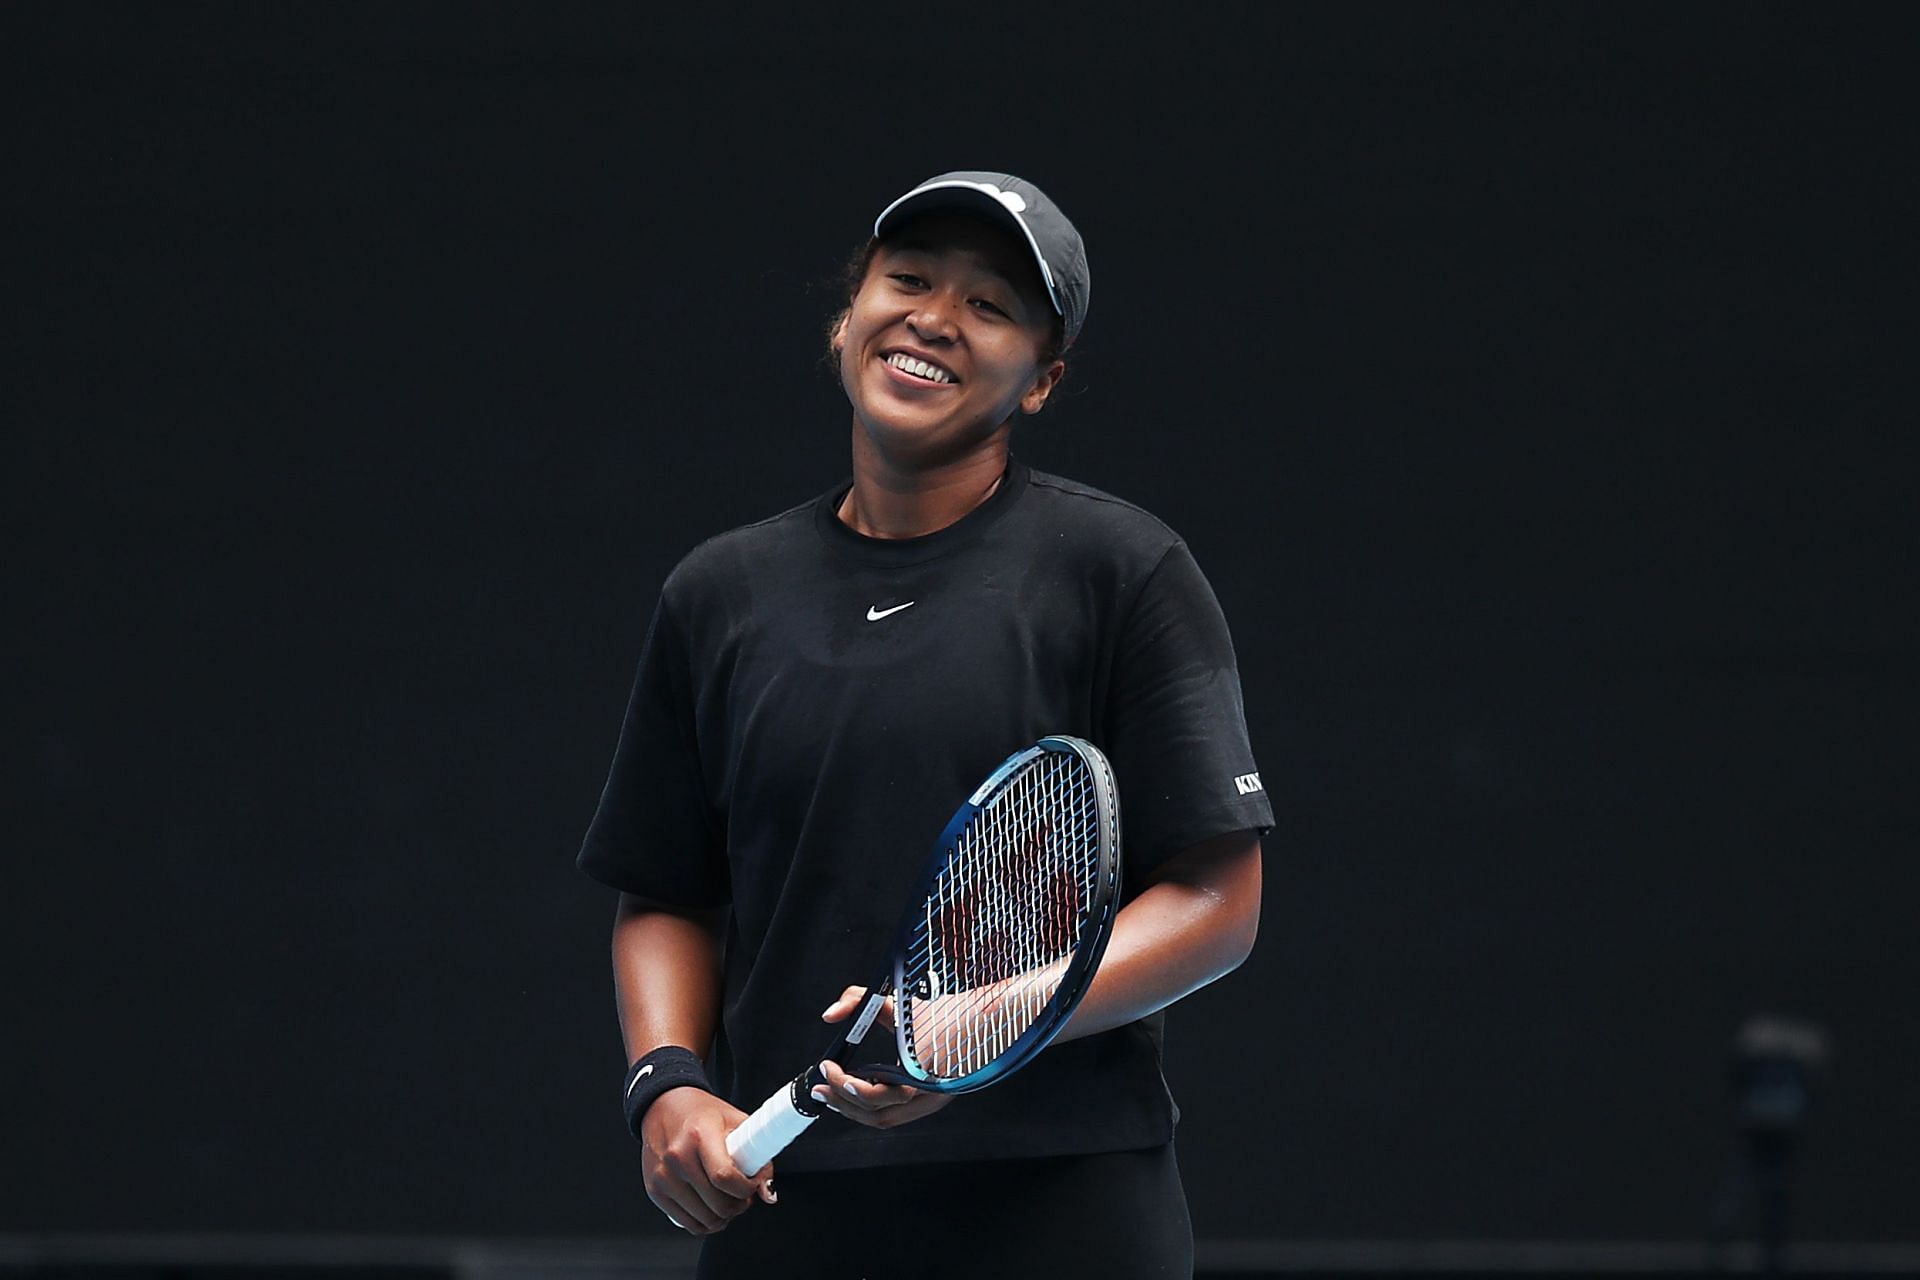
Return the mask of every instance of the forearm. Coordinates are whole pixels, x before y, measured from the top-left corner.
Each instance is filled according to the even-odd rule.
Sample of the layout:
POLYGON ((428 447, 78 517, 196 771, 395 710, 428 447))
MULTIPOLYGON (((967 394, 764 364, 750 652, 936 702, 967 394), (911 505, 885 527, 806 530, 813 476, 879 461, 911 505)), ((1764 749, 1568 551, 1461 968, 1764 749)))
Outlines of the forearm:
MULTIPOLYGON (((617 1007, 629 1063, 664 1045, 680 1046, 705 1055, 714 1037, 721 993, 721 912, 669 909, 623 893, 614 926, 612 947, 617 1007)), ((675 1085, 634 1106, 644 1106, 634 1130, 642 1145, 642 1173, 649 1197, 674 1224, 698 1236, 718 1231, 749 1207, 755 1195, 772 1204, 771 1163, 751 1179, 736 1168, 725 1146, 727 1133, 745 1117, 723 1099, 700 1088, 675 1085)))
POLYGON ((612 936, 612 958, 617 1011, 629 1063, 660 1045, 679 1045, 705 1055, 714 1037, 721 995, 720 912, 669 910, 622 893, 612 936))
POLYGON ((1154 881, 1118 914, 1104 958, 1086 995, 1059 1036, 1061 1042, 1093 1035, 1131 1022, 1159 1010, 1237 967, 1251 950, 1257 930, 1261 889, 1261 848, 1255 831, 1241 831, 1207 841, 1177 855, 1157 871, 1154 881))

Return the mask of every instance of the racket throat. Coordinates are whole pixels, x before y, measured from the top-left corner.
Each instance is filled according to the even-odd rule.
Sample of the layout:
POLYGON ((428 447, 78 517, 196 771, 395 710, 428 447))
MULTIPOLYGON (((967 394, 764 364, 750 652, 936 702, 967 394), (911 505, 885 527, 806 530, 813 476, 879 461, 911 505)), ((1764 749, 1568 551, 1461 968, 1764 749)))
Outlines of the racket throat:
POLYGON ((888 986, 884 985, 869 995, 855 1022, 846 1035, 845 1042, 849 1045, 856 1045, 860 1043, 873 1025, 884 1006, 889 994, 888 986))
MULTIPOLYGON (((891 992, 891 982, 885 982, 871 992, 846 1032, 835 1041, 825 1054, 826 1059, 841 1063, 848 1049, 860 1044, 876 1022, 891 992)), ((792 1081, 790 1099, 795 1110, 808 1117, 816 1117, 826 1109, 823 1104, 812 1097, 812 1091, 819 1087, 831 1088, 817 1063, 792 1081)))

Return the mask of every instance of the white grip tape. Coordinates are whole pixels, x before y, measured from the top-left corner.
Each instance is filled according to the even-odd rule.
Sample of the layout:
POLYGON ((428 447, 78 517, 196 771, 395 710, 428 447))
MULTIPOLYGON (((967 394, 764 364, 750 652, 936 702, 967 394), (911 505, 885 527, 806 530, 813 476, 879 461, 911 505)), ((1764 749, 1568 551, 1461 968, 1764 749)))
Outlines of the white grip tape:
POLYGON ((765 1101, 749 1118, 727 1136, 728 1154, 743 1174, 752 1177, 809 1127, 815 1118, 799 1112, 791 1102, 791 1085, 783 1087, 765 1101))

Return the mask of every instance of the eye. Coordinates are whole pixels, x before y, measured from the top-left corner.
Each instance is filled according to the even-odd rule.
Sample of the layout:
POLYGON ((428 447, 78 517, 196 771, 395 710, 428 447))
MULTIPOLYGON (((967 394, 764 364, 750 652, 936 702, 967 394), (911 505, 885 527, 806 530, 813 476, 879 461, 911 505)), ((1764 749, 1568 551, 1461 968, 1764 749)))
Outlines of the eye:
POLYGON ((910 272, 891 273, 890 278, 910 289, 919 289, 927 287, 924 279, 910 272))
POLYGON ((991 314, 1004 318, 1008 318, 1009 314, 1005 309, 989 298, 977 298, 972 301, 976 307, 991 314))

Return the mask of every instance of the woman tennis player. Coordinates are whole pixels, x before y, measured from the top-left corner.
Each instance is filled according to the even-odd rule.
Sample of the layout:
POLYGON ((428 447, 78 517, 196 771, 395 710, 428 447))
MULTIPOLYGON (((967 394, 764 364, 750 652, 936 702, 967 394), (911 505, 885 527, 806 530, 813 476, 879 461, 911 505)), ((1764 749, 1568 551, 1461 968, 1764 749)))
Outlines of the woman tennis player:
POLYGON ((1192 1234, 1172 1149, 1176 1112, 1160 1070, 1162 1009, 1241 963, 1256 936, 1262 835, 1273 819, 1249 748, 1232 645, 1218 603, 1183 541, 1150 514, 1095 489, 1026 468, 1009 451, 1014 422, 1046 405, 1086 314, 1090 277, 1079 233, 1040 189, 1011 175, 965 171, 925 181, 880 213, 830 337, 851 413, 852 478, 810 502, 702 543, 668 576, 650 626, 608 783, 579 857, 585 872, 621 892, 612 944, 618 1009, 628 1060, 625 1100, 653 1204, 702 1242, 701 1276, 1187 1276, 1192 1234), (832 1111, 751 1178, 727 1157, 727 1136, 852 1014, 925 859, 953 808, 1009 753, 1050 733, 1086 738, 1111 760, 1122 814, 1122 902, 1103 963, 1058 1040, 1003 1085, 958 1097, 875 1081, 828 1062, 819 1100, 832 1111))

